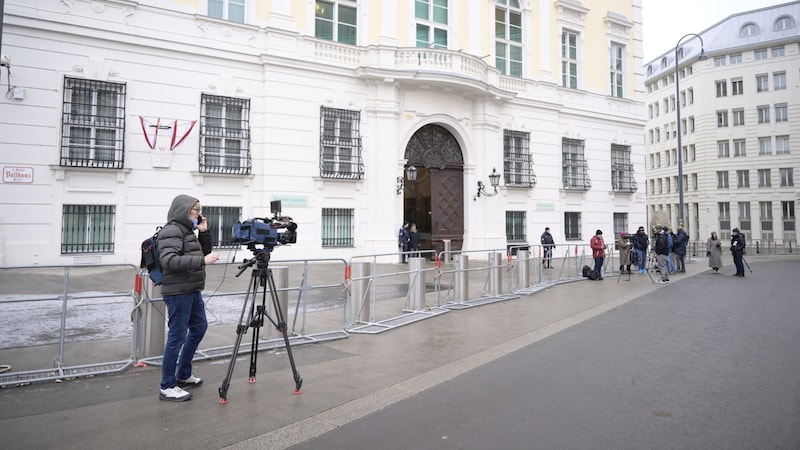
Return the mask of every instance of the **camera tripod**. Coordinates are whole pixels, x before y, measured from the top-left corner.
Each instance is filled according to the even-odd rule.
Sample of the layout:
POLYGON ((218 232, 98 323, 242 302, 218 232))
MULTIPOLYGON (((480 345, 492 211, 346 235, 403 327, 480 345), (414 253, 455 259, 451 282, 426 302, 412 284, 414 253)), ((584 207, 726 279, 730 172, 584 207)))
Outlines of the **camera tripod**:
POLYGON ((257 358, 260 330, 264 323, 265 318, 282 333, 295 383, 295 394, 300 394, 303 380, 296 367, 293 356, 287 331, 287 325, 278 299, 277 292, 272 272, 268 266, 271 253, 265 250, 254 250, 255 257, 241 264, 236 277, 240 276, 247 268, 255 265, 252 271, 250 287, 246 295, 236 331, 237 335, 225 379, 219 388, 220 404, 228 403, 227 394, 242 339, 248 328, 252 328, 252 341, 250 351, 250 362, 248 383, 256 383, 257 358), (266 304, 267 290, 269 290, 275 317, 271 317, 268 313, 266 304), (259 287, 261 291, 261 303, 257 306, 259 287), (246 318, 245 313, 249 309, 246 318))

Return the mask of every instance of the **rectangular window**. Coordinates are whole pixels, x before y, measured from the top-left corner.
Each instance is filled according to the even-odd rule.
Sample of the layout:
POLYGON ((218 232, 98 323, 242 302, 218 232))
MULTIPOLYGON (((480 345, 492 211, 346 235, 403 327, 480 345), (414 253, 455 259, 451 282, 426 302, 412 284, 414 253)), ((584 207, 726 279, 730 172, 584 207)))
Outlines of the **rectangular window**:
POLYGON ((578 190, 587 190, 592 186, 588 175, 588 167, 584 155, 584 141, 572 139, 562 138, 562 162, 563 184, 565 189, 578 190))
POLYGON ((508 243, 523 243, 527 242, 526 231, 526 211, 506 211, 506 238, 508 243))
POLYGON ((416 46, 421 47, 448 48, 448 0, 415 0, 415 16, 417 20, 416 27, 416 46))
MULTIPOLYGON (((627 230, 629 229, 628 217, 628 213, 613 213, 613 227, 615 243, 617 243, 619 239, 620 235, 620 231, 627 230)), ((618 248, 615 244, 614 248, 618 248)))
POLYGON ((694 116, 690 116, 688 120, 688 128, 690 133, 694 133, 695 131, 695 121, 694 116))
POLYGON ((773 74, 773 82, 774 90, 786 90, 786 72, 777 72, 773 74))
POLYGON ((726 57, 724 56, 714 57, 714 65, 715 67, 724 66, 726 65, 726 57))
POLYGON ((742 126, 745 124, 745 120, 744 109, 734 109, 733 111, 732 109, 733 121, 733 126, 742 126))
POLYGON ((331 0, 325 1, 319 0, 315 2, 315 37, 322 39, 353 45, 357 45, 357 4, 355 1, 343 0, 331 0))
POLYGON ((755 60, 764 60, 768 58, 768 53, 766 49, 758 49, 760 50, 755 50, 754 53, 755 60))
POLYGON ((119 169, 124 167, 124 144, 126 84, 64 77, 60 166, 79 167, 110 168, 119 169))
POLYGON ((716 172, 717 176, 717 188, 721 189, 725 189, 729 188, 729 186, 728 171, 718 171, 716 172))
POLYGON ((769 90, 768 79, 768 75, 766 74, 759 74, 761 75, 756 75, 756 80, 757 92, 766 92, 769 90))
POLYGON ((758 169, 758 188, 766 188, 771 187, 771 169, 758 169))
POLYGON ((611 151, 612 188, 616 192, 634 192, 638 189, 634 176, 633 166, 631 162, 631 147, 622 145, 612 144, 611 151))
POLYGON ((208 16, 214 18, 231 21, 233 22, 244 23, 245 0, 208 0, 208 16))
POLYGON ((618 44, 612 43, 610 49, 610 90, 612 96, 622 98, 623 96, 623 79, 624 71, 623 67, 624 57, 624 46, 618 44))
POLYGON ((762 239, 768 240, 772 240, 773 232, 773 225, 772 202, 768 201, 760 201, 759 204, 760 215, 760 219, 762 234, 762 239))
POLYGON ((115 216, 115 205, 62 205, 62 214, 61 254, 100 253, 110 253, 114 251, 115 216))
POLYGON ((785 47, 783 46, 779 46, 777 47, 773 47, 771 50, 771 57, 775 58, 776 57, 781 57, 785 55, 785 47))
POLYGON ((577 48, 578 36, 575 32, 563 31, 561 37, 562 81, 562 86, 568 88, 577 89, 578 85, 578 61, 577 48))
POLYGON ((692 189, 695 191, 699 190, 698 189, 698 176, 696 173, 692 173, 694 174, 691 174, 692 185, 692 189))
POLYGON ((513 187, 531 188, 535 186, 535 177, 532 166, 532 156, 529 150, 530 134, 526 132, 508 130, 504 130, 504 180, 506 186, 513 187))
POLYGON ((733 141, 734 143, 734 157, 745 157, 746 155, 746 140, 744 139, 737 139, 733 141))
POLYGON ((728 127, 728 111, 718 111, 716 112, 717 118, 717 123, 718 127, 728 127))
POLYGON ((363 179, 364 171, 362 156, 362 141, 360 135, 360 111, 356 111, 324 107, 320 107, 320 176, 324 178, 351 179, 363 179))
POLYGON ((768 105, 757 106, 758 120, 758 124, 770 123, 770 110, 768 105))
POLYGON ((564 212, 564 234, 566 240, 581 240, 581 212, 564 212))
POLYGON ((693 88, 689 88, 687 91, 688 95, 688 102, 690 105, 694 103, 694 101, 693 88))
POLYGON ((737 95, 742 95, 743 93, 743 81, 740 77, 739 79, 734 79, 731 81, 732 91, 732 95, 736 96, 737 95))
POLYGON ((523 56, 522 38, 523 34, 522 23, 522 14, 517 2, 508 3, 503 1, 498 3, 495 9, 495 35, 496 57, 496 68, 503 74, 522 78, 523 56))
POLYGON ((771 149, 771 137, 758 137, 759 147, 759 156, 767 156, 772 154, 771 149))
POLYGON ((788 122, 788 109, 786 103, 781 103, 783 104, 778 104, 774 105, 775 111, 775 123, 784 122, 788 122))
POLYGON ((793 168, 780 168, 779 170, 781 187, 790 187, 794 186, 793 179, 793 168))
POLYGON ((322 244, 322 248, 341 247, 354 247, 354 239, 353 235, 354 227, 354 209, 332 208, 322 208, 321 214, 322 216, 321 228, 322 244))
POLYGON ((749 170, 736 170, 737 178, 737 188, 749 188, 749 170))
POLYGON ((726 79, 721 81, 716 81, 716 96, 719 97, 723 97, 727 96, 727 83, 726 79))
POLYGON ((718 153, 718 158, 726 158, 730 157, 730 142, 728 141, 717 141, 718 153))
POLYGON ((750 231, 752 227, 751 226, 751 213, 750 202, 738 202, 739 222, 739 227, 741 231, 750 231))
POLYGON ((251 139, 249 122, 250 100, 238 98, 201 94, 200 138, 200 172, 207 173, 221 173, 246 175, 251 173, 252 165, 250 146, 251 139))
POLYGON ((229 207, 211 206, 203 205, 203 215, 208 222, 208 226, 211 231, 213 248, 231 248, 236 246, 233 242, 232 233, 231 231, 234 224, 241 220, 241 207, 229 207))
POLYGON ((781 201, 783 228, 784 232, 783 239, 785 241, 796 241, 795 201, 781 201))
POLYGON ((783 136, 775 136, 776 148, 776 155, 790 154, 789 138, 788 134, 783 136))
POLYGON ((730 63, 731 65, 738 64, 742 63, 742 55, 741 53, 737 53, 735 54, 731 54, 730 57, 730 63))
POLYGON ((718 205, 719 225, 720 233, 720 239, 730 239, 730 232, 731 228, 730 223, 730 202, 719 202, 718 205))

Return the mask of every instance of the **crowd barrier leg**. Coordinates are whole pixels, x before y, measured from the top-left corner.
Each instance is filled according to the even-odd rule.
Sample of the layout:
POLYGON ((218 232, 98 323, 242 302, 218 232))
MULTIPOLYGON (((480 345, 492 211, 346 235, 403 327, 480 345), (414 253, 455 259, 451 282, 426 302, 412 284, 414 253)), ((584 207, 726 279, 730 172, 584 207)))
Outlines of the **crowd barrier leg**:
POLYGON ((455 303, 462 304, 469 300, 469 275, 468 271, 469 261, 468 255, 464 254, 459 254, 455 257, 457 258, 458 271, 456 272, 455 293, 455 303))
POLYGON ((352 284, 352 307, 350 320, 352 325, 361 322, 373 322, 370 290, 371 292, 371 263, 352 263, 352 279, 354 280, 352 284))
POLYGON ((409 258, 409 308, 414 311, 420 311, 425 303, 425 272, 423 271, 425 264, 424 258, 415 257, 413 258, 409 258))

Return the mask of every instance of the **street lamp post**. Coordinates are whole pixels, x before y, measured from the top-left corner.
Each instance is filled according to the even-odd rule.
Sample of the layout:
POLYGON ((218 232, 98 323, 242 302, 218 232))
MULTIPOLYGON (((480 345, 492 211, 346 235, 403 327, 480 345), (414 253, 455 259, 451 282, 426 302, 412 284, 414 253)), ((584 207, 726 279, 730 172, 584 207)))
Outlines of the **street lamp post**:
POLYGON ((704 51, 704 47, 702 37, 694 33, 690 33, 680 38, 675 48, 675 82, 676 88, 677 136, 678 173, 679 209, 679 226, 684 228, 684 197, 683 174, 683 160, 681 138, 682 133, 681 126, 681 115, 680 106, 681 102, 679 81, 680 77, 679 72, 679 52, 681 41, 686 38, 692 36, 696 37, 700 40, 701 48, 700 54, 698 58, 700 61, 708 59, 704 51))

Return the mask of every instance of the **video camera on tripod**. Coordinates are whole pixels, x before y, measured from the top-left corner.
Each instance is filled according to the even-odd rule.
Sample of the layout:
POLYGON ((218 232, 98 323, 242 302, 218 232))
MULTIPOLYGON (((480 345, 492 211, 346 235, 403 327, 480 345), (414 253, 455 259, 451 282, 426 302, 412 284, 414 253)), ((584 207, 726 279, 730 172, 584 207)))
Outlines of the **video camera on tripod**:
POLYGON ((251 250, 255 252, 262 250, 271 251, 276 246, 296 243, 297 237, 297 224, 293 221, 291 217, 282 215, 281 200, 271 201, 271 211, 274 217, 256 218, 248 219, 242 222, 237 222, 233 227, 233 242, 241 245, 245 245, 251 250), (284 230, 280 232, 277 230, 284 230))

